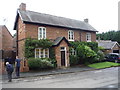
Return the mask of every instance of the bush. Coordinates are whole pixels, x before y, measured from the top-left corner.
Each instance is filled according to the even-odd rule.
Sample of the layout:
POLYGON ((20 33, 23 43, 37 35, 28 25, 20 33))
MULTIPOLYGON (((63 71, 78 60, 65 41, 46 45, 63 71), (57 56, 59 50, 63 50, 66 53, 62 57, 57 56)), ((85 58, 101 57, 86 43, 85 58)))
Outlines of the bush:
POLYGON ((97 52, 98 50, 98 43, 96 42, 81 42, 77 41, 75 42, 70 42, 71 46, 76 49, 79 45, 85 45, 89 47, 94 51, 97 52))
POLYGON ((85 45, 78 45, 77 50, 77 54, 79 58, 80 62, 84 63, 83 64, 87 63, 91 63, 95 62, 96 58, 97 58, 97 54, 89 47, 85 45))
POLYGON ((31 70, 38 70, 47 69, 54 68, 54 64, 51 63, 50 58, 49 60, 46 58, 41 58, 43 59, 39 58, 30 58, 28 61, 28 65, 31 70))
POLYGON ((99 50, 97 53, 97 54, 99 57, 99 62, 103 61, 104 60, 104 56, 105 56, 103 52, 99 50))
POLYGON ((77 56, 73 55, 70 55, 70 64, 71 66, 78 65, 79 64, 79 60, 77 56))

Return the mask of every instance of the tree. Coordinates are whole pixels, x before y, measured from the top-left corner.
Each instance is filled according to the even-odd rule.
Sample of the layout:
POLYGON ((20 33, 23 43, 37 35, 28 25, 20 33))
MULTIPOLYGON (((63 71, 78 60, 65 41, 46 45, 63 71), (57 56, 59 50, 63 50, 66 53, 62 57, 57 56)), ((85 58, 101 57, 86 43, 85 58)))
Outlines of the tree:
POLYGON ((120 45, 120 31, 116 31, 112 30, 113 31, 109 31, 104 33, 104 32, 100 34, 101 33, 97 34, 97 41, 100 37, 101 40, 106 40, 117 41, 120 45))

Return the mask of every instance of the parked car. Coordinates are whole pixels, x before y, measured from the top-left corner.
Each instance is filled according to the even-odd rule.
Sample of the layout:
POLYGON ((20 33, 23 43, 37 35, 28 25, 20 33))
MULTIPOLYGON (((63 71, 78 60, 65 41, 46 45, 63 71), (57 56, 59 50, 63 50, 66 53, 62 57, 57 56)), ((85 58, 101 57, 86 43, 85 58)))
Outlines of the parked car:
POLYGON ((120 63, 120 54, 116 53, 110 53, 106 55, 105 54, 105 59, 103 60, 108 61, 120 63))

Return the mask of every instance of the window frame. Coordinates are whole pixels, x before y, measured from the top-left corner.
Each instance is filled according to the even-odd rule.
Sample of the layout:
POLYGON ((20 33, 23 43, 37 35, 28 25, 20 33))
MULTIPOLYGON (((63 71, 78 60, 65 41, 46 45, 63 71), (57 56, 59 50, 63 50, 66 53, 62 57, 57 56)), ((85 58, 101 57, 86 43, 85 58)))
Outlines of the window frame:
POLYGON ((70 56, 71 55, 77 56, 76 55, 76 50, 73 48, 71 48, 70 56))
POLYGON ((38 40, 40 40, 40 39, 46 39, 46 28, 45 27, 38 27, 38 40), (40 35, 40 29, 41 29, 41 33, 43 33, 40 35), (45 30, 45 32, 43 32, 45 30), (45 35, 44 35, 45 34, 45 35), (40 37, 41 36, 41 37, 40 37))
POLYGON ((86 40, 87 42, 91 42, 91 33, 86 33, 86 40))
POLYGON ((47 48, 45 49, 41 48, 35 48, 35 54, 35 58, 49 58, 49 53, 49 49, 47 48), (39 49, 39 57, 36 57, 37 56, 36 53, 36 49, 39 49), (41 50, 43 49, 43 57, 41 57, 41 50), (45 50, 47 49, 47 53, 48 53, 47 55, 48 57, 46 57, 46 51, 45 50))
POLYGON ((74 31, 73 30, 69 30, 68 33, 68 41, 74 41, 74 31), (73 34, 73 35, 72 36, 72 34, 73 34), (73 38, 73 39, 72 40, 72 38, 73 38))

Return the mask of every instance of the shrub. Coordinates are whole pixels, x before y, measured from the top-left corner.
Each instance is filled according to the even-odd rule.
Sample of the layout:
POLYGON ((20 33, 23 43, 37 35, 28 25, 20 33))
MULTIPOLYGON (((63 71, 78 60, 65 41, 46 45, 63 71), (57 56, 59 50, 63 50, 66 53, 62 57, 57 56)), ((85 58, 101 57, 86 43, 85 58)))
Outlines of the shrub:
POLYGON ((99 50, 97 53, 97 54, 99 57, 99 62, 104 60, 104 56, 105 56, 103 52, 99 50))
POLYGON ((30 58, 28 61, 28 65, 31 70, 36 70, 49 69, 47 68, 51 69, 49 68, 54 68, 54 66, 51 62, 51 61, 46 58, 41 58, 43 59, 39 58, 30 58))
POLYGON ((78 45, 77 50, 77 54, 79 58, 80 62, 84 63, 83 64, 87 63, 91 63, 95 62, 97 55, 91 48, 85 45, 78 45))
POLYGON ((76 49, 78 46, 79 45, 85 45, 89 47, 94 51, 97 52, 98 50, 98 43, 96 42, 81 42, 78 41, 74 42, 70 42, 71 46, 76 49))
POLYGON ((77 56, 75 55, 70 55, 70 64, 71 66, 76 65, 80 64, 79 63, 79 60, 77 56))

